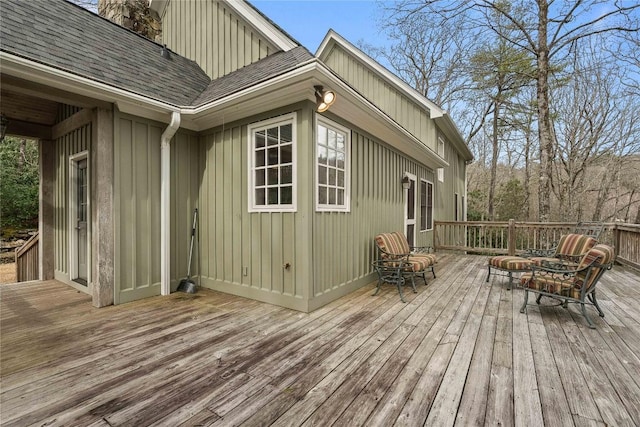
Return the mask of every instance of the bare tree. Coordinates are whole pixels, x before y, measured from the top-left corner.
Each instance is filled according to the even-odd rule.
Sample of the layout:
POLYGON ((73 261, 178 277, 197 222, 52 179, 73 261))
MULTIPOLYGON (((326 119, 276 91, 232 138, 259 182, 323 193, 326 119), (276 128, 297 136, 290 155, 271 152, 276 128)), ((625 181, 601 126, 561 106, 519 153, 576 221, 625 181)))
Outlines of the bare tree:
POLYGON ((389 26, 397 26, 414 19, 421 14, 428 13, 441 22, 466 18, 466 22, 474 22, 477 28, 489 29, 516 49, 529 54, 536 64, 535 74, 537 122, 539 145, 539 162, 538 216, 540 221, 549 221, 551 212, 551 198, 553 182, 553 156, 557 149, 550 106, 551 92, 556 74, 561 71, 565 57, 579 40, 595 37, 616 37, 637 33, 640 27, 637 16, 633 12, 640 9, 640 4, 617 1, 604 3, 598 0, 579 0, 563 3, 556 3, 552 0, 535 0, 535 8, 531 8, 530 0, 499 1, 489 0, 476 0, 472 2, 461 0, 401 0, 392 7, 389 14, 389 26), (498 15, 511 23, 508 33, 503 31, 504 26, 496 25, 496 20, 486 19, 498 15))

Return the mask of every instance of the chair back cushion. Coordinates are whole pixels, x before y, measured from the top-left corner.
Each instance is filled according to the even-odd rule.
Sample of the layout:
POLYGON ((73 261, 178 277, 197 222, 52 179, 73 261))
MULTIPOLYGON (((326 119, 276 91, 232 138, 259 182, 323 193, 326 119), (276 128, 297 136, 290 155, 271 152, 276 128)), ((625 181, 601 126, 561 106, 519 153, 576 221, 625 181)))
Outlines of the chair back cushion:
POLYGON ((563 255, 569 255, 573 256, 585 254, 596 245, 597 241, 592 237, 579 234, 569 234, 561 236, 556 252, 556 256, 563 255))
POLYGON ((599 244, 590 249, 589 251, 581 260, 577 270, 586 269, 577 275, 583 285, 586 289, 590 289, 596 282, 604 272, 606 265, 612 262, 615 256, 614 248, 604 244, 599 244), (589 270, 586 268, 592 266, 589 270), (585 283, 585 278, 588 281, 585 283))
POLYGON ((390 254, 405 255, 409 254, 410 250, 406 237, 400 232, 394 232, 390 233, 383 233, 376 236, 375 239, 376 244, 381 251, 381 257, 384 258, 390 254))

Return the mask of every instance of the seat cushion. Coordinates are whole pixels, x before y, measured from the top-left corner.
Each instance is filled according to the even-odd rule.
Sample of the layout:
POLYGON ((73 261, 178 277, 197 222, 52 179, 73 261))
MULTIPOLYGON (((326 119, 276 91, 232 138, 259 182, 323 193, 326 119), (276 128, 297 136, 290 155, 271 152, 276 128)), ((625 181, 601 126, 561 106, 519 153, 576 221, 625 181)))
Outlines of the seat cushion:
POLYGON ((568 278, 560 274, 536 274, 535 280, 532 280, 532 273, 524 273, 520 280, 523 288, 564 296, 576 299, 580 299, 580 295, 583 281, 572 277, 568 278))
POLYGON ((386 256, 385 252, 389 254, 396 254, 400 255, 402 254, 407 255, 410 251, 409 246, 405 237, 402 233, 398 232, 393 232, 391 233, 383 233, 376 236, 375 239, 376 245, 383 251, 383 256, 386 256))
POLYGON ((561 237, 556 252, 556 256, 563 255, 570 255, 572 256, 583 255, 589 251, 598 242, 592 237, 579 234, 569 234, 561 237))
POLYGON ((500 269, 510 271, 525 271, 529 270, 533 262, 529 259, 524 258, 516 256, 495 256, 490 258, 488 262, 490 266, 500 269))
POLYGON ((423 271, 437 263, 436 262, 436 256, 433 254, 411 254, 408 259, 411 264, 411 270, 415 272, 419 272, 423 271))

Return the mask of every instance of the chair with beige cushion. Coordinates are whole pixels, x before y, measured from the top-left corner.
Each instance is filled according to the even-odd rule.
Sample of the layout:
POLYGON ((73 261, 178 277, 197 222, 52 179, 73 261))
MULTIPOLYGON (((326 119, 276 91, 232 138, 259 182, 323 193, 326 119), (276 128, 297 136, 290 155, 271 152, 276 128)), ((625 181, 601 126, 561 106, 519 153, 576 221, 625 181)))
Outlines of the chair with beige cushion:
POLYGON ((412 285, 415 287, 415 276, 421 276, 427 285, 427 282, 425 273, 430 270, 434 278, 436 277, 434 266, 437 262, 436 256, 431 247, 410 247, 404 234, 400 232, 392 232, 379 234, 375 238, 375 242, 380 260, 392 261, 397 260, 403 260, 405 266, 404 273, 411 278, 412 285))
POLYGON ((615 258, 614 248, 604 244, 598 244, 589 250, 582 258, 577 266, 567 266, 557 265, 553 267, 532 265, 531 272, 523 274, 520 280, 525 292, 524 299, 520 312, 525 313, 528 300, 529 292, 537 293, 536 303, 540 304, 540 300, 544 296, 556 299, 565 308, 571 303, 577 303, 581 305, 581 312, 591 329, 596 328, 586 312, 585 304, 593 305, 601 318, 605 316, 597 302, 596 295, 596 285, 604 273, 612 268, 615 258))

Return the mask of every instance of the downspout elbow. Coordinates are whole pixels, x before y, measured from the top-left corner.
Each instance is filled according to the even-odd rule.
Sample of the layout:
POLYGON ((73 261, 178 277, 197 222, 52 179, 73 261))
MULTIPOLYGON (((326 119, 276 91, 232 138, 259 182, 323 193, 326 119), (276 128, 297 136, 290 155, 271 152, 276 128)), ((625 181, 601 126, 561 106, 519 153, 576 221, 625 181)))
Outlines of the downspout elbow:
POLYGON ((168 144, 179 128, 181 121, 181 113, 173 111, 171 116, 171 120, 169 124, 161 136, 161 141, 162 145, 168 144))

